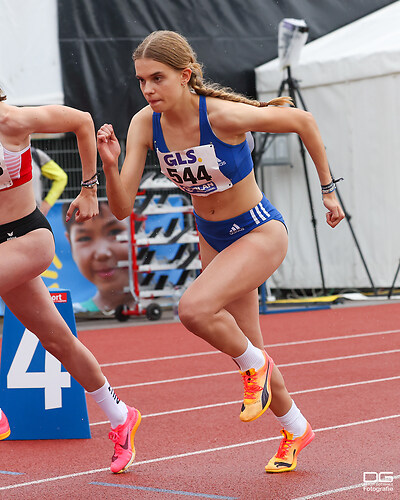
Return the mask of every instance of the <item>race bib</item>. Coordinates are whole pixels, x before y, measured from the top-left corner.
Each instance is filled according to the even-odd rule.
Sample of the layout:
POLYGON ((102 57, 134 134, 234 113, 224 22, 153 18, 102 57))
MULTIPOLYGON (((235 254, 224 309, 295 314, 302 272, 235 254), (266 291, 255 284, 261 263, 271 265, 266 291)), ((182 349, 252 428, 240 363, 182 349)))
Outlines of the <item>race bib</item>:
POLYGON ((3 147, 0 143, 0 190, 9 187, 13 185, 11 178, 6 166, 5 165, 3 147))
POLYGON ((219 161, 216 155, 213 144, 207 144, 180 151, 162 153, 157 148, 157 155, 159 160, 162 173, 172 181, 177 186, 182 190, 192 195, 201 196, 207 196, 216 192, 224 191, 232 186, 231 180, 221 173, 219 166, 219 161))

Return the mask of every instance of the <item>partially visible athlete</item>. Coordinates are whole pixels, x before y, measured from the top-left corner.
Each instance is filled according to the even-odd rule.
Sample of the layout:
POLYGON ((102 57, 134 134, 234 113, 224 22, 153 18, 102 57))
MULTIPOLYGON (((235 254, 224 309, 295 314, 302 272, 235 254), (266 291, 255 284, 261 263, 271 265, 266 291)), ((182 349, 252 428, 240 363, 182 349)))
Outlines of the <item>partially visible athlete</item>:
MULTIPOLYGON (((93 120, 89 114, 69 107, 58 105, 20 108, 6 104, 5 96, 0 89, 0 296, 8 307, 24 326, 36 335, 45 349, 58 359, 68 371, 94 399, 106 414, 111 424, 110 438, 115 444, 111 467, 112 472, 121 472, 130 466, 135 457, 134 436, 141 419, 139 411, 128 406, 117 397, 105 378, 97 361, 90 351, 75 337, 53 303, 51 296, 40 276, 51 264, 55 251, 53 234, 48 221, 36 206, 32 182, 32 169, 30 137, 31 133, 51 133, 72 132, 76 134, 82 166, 83 179, 81 192, 71 204, 66 217, 71 218, 76 209, 75 218, 77 222, 83 222, 98 214, 96 163, 96 143, 93 120)), ((0 438, 5 439, 11 433, 5 414, 1 411, 0 438)))
POLYGON ((37 205, 42 213, 46 216, 54 204, 64 191, 68 181, 68 177, 65 171, 44 151, 38 148, 31 147, 32 165, 32 173, 35 197, 37 205), (43 196, 43 186, 42 177, 48 178, 51 182, 51 186, 47 193, 43 196))
POLYGON ((238 365, 244 385, 244 399, 239 418, 246 423, 256 419, 270 407, 284 429, 284 438, 277 453, 265 467, 267 472, 281 472, 295 469, 298 452, 313 439, 314 435, 310 425, 290 397, 281 374, 271 358, 265 351, 259 320, 258 287, 276 271, 286 255, 288 238, 283 217, 260 190, 255 180, 250 149, 245 134, 250 131, 299 134, 313 160, 321 183, 327 223, 334 228, 345 216, 335 194, 335 184, 331 177, 323 143, 316 123, 310 112, 283 106, 291 101, 287 98, 280 98, 264 103, 249 99, 219 85, 204 83, 201 66, 186 39, 177 33, 169 31, 157 31, 150 34, 133 53, 136 73, 143 94, 149 105, 133 116, 128 132, 126 154, 121 174, 118 170, 119 143, 110 124, 103 125, 98 132, 98 147, 106 177, 106 188, 110 207, 116 217, 122 220, 132 212, 148 150, 152 148, 157 153, 162 172, 181 189, 191 195, 200 239, 202 273, 183 294, 179 304, 179 318, 186 328, 232 358, 238 365))

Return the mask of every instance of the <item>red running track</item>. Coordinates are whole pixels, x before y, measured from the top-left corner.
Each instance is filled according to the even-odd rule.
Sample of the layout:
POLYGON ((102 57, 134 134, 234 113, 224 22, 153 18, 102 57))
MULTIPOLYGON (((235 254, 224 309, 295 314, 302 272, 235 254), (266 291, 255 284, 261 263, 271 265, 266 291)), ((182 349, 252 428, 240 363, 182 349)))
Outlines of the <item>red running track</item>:
MULTIPOLYGON (((131 498, 156 500, 190 498, 258 500, 274 500, 323 498, 338 499, 400 498, 399 434, 400 422, 400 303, 374 306, 348 307, 326 310, 262 316, 261 321, 267 348, 284 375, 287 386, 297 404, 314 428, 316 437, 309 447, 301 451, 296 471, 274 475, 264 473, 264 466, 277 449, 280 441, 279 425, 270 411, 254 422, 245 424, 238 419, 242 394, 241 380, 231 360, 188 332, 179 323, 135 325, 134 321, 117 328, 79 332, 79 337, 92 351, 102 365, 105 374, 123 400, 139 408, 144 416, 136 438, 137 455, 135 463, 126 474, 114 475, 109 471, 113 445, 107 438, 109 426, 102 413, 90 399, 88 405, 92 436, 89 440, 30 441, 4 441, 0 443, 0 497, 6 499, 80 498, 107 499, 131 498), (362 484, 366 472, 387 474, 380 477, 387 482, 362 484)), ((376 476, 369 474, 365 477, 371 482, 376 476)))

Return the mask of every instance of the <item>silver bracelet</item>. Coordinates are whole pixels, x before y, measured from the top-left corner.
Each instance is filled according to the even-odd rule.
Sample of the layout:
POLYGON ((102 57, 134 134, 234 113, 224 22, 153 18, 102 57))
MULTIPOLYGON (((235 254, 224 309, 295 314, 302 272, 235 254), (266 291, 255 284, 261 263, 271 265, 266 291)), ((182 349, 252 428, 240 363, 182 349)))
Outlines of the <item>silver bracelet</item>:
POLYGON ((94 186, 99 184, 98 177, 99 172, 96 172, 91 178, 86 181, 81 181, 81 186, 87 188, 92 189, 94 186))
POLYGON ((321 185, 321 190, 323 195, 326 194, 327 194, 334 192, 336 189, 336 183, 340 181, 340 180, 344 180, 343 178, 333 179, 332 177, 332 181, 329 184, 325 185, 321 185))

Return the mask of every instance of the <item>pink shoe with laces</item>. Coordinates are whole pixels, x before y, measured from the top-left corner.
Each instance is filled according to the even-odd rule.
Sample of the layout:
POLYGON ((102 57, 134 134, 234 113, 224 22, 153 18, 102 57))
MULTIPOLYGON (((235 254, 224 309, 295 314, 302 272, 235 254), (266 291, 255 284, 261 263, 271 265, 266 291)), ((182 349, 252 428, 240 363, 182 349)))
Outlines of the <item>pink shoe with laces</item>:
POLYGON ((10 427, 6 416, 2 410, 1 409, 0 428, 0 440, 3 440, 7 438, 10 434, 10 427))
POLYGON ((128 414, 125 423, 120 425, 114 429, 110 429, 109 438, 115 443, 114 452, 110 469, 114 473, 120 473, 126 471, 134 461, 135 455, 134 437, 137 429, 141 421, 141 414, 137 409, 127 406, 128 410, 128 414))

